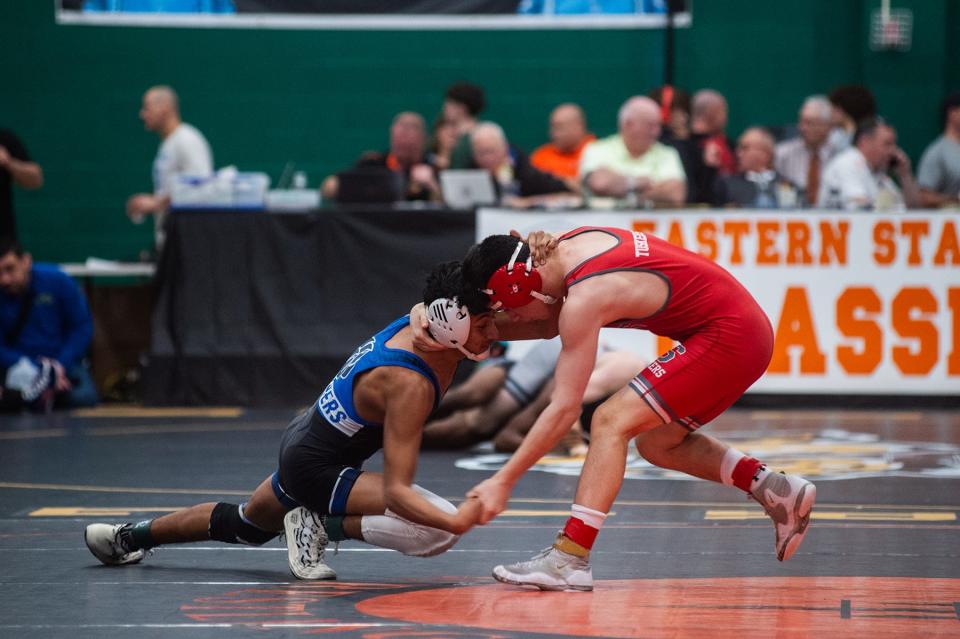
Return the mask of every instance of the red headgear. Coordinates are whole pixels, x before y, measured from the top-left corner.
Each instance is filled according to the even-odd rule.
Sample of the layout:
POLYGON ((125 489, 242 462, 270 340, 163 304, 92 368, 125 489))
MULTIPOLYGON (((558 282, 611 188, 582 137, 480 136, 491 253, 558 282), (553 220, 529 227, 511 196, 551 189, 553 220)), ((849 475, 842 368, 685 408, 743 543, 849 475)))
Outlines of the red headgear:
POLYGON ((481 290, 490 297, 492 310, 497 310, 503 308, 511 309, 521 307, 531 302, 534 298, 542 301, 547 304, 555 303, 556 299, 540 292, 542 285, 542 278, 538 271, 532 267, 532 256, 528 256, 523 268, 516 268, 516 260, 523 247, 523 242, 518 242, 517 246, 507 264, 497 269, 488 279, 487 288, 481 290))

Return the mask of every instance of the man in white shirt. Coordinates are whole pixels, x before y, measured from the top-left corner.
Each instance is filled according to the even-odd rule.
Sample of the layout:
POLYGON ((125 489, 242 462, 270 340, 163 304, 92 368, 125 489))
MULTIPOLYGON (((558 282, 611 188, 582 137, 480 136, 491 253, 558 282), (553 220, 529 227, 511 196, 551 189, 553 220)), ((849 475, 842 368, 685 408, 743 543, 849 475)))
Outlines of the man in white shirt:
POLYGON ((170 190, 175 174, 187 174, 197 176, 210 176, 213 172, 212 153, 206 139, 196 128, 183 122, 180 116, 178 95, 168 86, 154 86, 144 94, 140 117, 144 123, 145 129, 157 133, 162 141, 154 161, 152 171, 154 187, 153 193, 139 193, 128 198, 126 208, 128 216, 135 223, 140 223, 146 215, 154 215, 156 245, 159 250, 164 240, 164 223, 170 200, 170 190))
POLYGON ((637 96, 628 99, 621 108, 619 114, 619 133, 591 143, 584 150, 579 167, 579 175, 587 190, 594 195, 621 198, 637 197, 642 201, 678 206, 684 203, 686 195, 686 176, 678 152, 673 148, 657 142, 661 132, 660 106, 650 98, 637 96))
POLYGON ((913 177, 909 158, 896 144, 896 130, 880 118, 871 118, 859 123, 852 146, 835 157, 826 167, 821 182, 818 199, 818 207, 823 208, 855 210, 902 211, 907 207, 914 208, 921 206, 920 191, 913 177), (898 177, 902 190, 890 176, 890 171, 898 177))
POLYGON ((798 126, 799 136, 782 142, 775 147, 775 170, 805 193, 804 199, 809 204, 815 204, 817 198, 823 169, 836 151, 827 141, 831 126, 832 106, 825 96, 815 95, 807 98, 804 102, 799 113, 798 126))

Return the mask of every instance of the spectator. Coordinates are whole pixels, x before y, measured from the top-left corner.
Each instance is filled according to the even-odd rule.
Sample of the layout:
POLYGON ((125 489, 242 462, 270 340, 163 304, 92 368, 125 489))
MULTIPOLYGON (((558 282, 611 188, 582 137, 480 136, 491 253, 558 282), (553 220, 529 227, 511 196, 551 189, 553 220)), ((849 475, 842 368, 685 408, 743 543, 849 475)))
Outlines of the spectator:
POLYGON ((580 158, 586 145, 595 140, 595 136, 588 131, 584 113, 577 104, 565 103, 556 107, 550 115, 549 130, 550 143, 540 146, 531 156, 531 165, 564 181, 576 181, 580 158))
POLYGON ((687 191, 686 202, 691 203, 711 203, 715 200, 712 190, 717 174, 716 168, 706 165, 703 158, 703 151, 698 141, 691 138, 690 123, 690 95, 682 89, 666 85, 652 90, 647 95, 660 105, 662 128, 660 142, 676 149, 679 154, 687 180, 687 191))
POLYGON ((716 168, 720 175, 732 175, 736 170, 736 162, 725 132, 728 121, 728 107, 726 99, 717 91, 710 89, 704 89, 695 93, 692 102, 691 135, 700 145, 703 150, 704 161, 706 165, 716 168))
POLYGON ((154 190, 152 194, 139 193, 128 198, 126 206, 127 214, 134 223, 139 223, 148 215, 154 215, 156 248, 162 248, 165 236, 164 223, 169 206, 172 183, 177 174, 186 174, 198 176, 210 176, 213 172, 213 163, 211 149, 205 137, 194 127, 181 120, 178 96, 170 86, 154 86, 144 94, 140 117, 146 129, 159 135, 162 141, 155 158, 152 169, 154 190))
POLYGON ((691 97, 685 90, 665 84, 650 91, 647 96, 660 104, 663 128, 662 139, 677 140, 688 140, 691 136, 690 126, 691 122, 691 97))
POLYGON ((920 161, 917 178, 920 187, 922 206, 930 207, 956 206, 960 201, 960 92, 956 92, 946 97, 943 104, 944 133, 927 147, 920 161))
POLYGON ((864 209, 881 211, 902 210, 907 206, 913 208, 921 205, 919 188, 913 178, 909 158, 896 144, 896 130, 880 118, 871 118, 860 123, 855 134, 852 147, 842 152, 832 159, 825 169, 821 182, 818 203, 821 208, 864 209), (895 173, 899 179, 903 192, 891 178, 889 172, 895 173))
POLYGON ((823 96, 815 95, 807 98, 804 102, 799 113, 798 124, 799 136, 776 145, 774 165, 778 173, 802 190, 806 204, 815 205, 818 193, 822 170, 837 151, 826 141, 830 133, 832 110, 830 102, 823 96))
POLYGON ((865 87, 858 85, 843 85, 835 88, 828 96, 832 106, 832 128, 827 141, 832 147, 835 154, 850 147, 858 123, 867 119, 876 117, 876 101, 871 91, 865 87))
POLYGON ((17 239, 16 219, 14 214, 12 184, 15 183, 19 186, 26 189, 39 189, 43 183, 43 173, 41 167, 36 163, 31 161, 26 148, 17 136, 9 130, 0 129, 0 237, 17 239))
POLYGON ((458 141, 451 155, 450 169, 476 168, 473 159, 469 135, 478 122, 478 117, 483 111, 486 105, 484 90, 479 86, 465 82, 461 82, 450 86, 446 92, 443 107, 443 115, 445 120, 452 122, 457 132, 458 141))
POLYGON ((581 159, 580 168, 581 181, 593 195, 622 198, 636 196, 642 200, 675 206, 682 205, 686 195, 686 177, 678 152, 674 149, 658 142, 661 131, 659 106, 649 97, 636 96, 627 100, 622 106, 618 115, 619 133, 594 142, 587 146, 581 159))
MULTIPOLYGON (((373 167, 388 169, 402 174, 404 182, 404 199, 410 201, 439 199, 440 190, 434 167, 430 164, 426 155, 426 125, 422 116, 413 112, 401 112, 394 117, 389 132, 389 149, 385 152, 368 151, 361 155, 355 166, 356 168, 373 167)), ((321 190, 324 197, 330 199, 336 199, 339 188, 337 176, 329 176, 324 180, 321 190)))
POLYGON ((74 281, 54 265, 33 263, 31 256, 14 240, 0 238, 0 328, 4 341, 0 348, 0 364, 4 372, 3 405, 8 407, 28 404, 35 408, 48 408, 55 402, 73 406, 87 406, 95 404, 97 399, 92 379, 83 362, 92 337, 92 320, 82 293, 74 281))
POLYGON ((515 149, 511 149, 501 126, 491 122, 482 122, 476 126, 470 136, 475 164, 479 168, 487 170, 493 178, 498 197, 502 204, 519 208, 545 202, 551 195, 566 194, 571 191, 564 182, 533 167, 525 156, 515 149))
POLYGON ((452 154, 458 140, 458 136, 456 127, 452 121, 448 120, 442 114, 434 121, 433 135, 431 139, 428 161, 438 172, 449 168, 452 154))
POLYGON ((783 208, 796 206, 798 198, 795 186, 774 170, 774 138, 770 132, 760 127, 749 128, 740 136, 736 150, 739 172, 732 176, 721 176, 715 189, 716 197, 715 204, 719 206, 728 205, 751 208, 783 208))

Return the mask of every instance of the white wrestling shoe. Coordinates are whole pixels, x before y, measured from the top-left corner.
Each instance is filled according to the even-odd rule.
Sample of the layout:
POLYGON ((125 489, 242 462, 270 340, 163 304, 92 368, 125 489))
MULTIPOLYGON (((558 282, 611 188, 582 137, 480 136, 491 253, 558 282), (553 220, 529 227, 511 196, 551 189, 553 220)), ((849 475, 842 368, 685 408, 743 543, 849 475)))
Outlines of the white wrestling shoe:
POLYGON ((538 554, 530 560, 505 566, 500 564, 493 569, 493 577, 498 581, 510 584, 535 586, 541 590, 562 591, 593 591, 592 571, 588 559, 569 554, 551 546, 538 554))
POLYGON ((816 488, 814 484, 798 476, 769 472, 750 495, 761 504, 774 523, 776 535, 776 550, 778 560, 785 561, 791 558, 803 541, 810 519, 811 512, 816 499, 816 488))
POLYGON ((329 541, 320 516, 302 506, 288 512, 284 518, 284 527, 288 552, 288 565, 293 575, 302 580, 333 580, 337 577, 336 573, 331 567, 324 563, 325 549, 329 541))
POLYGON ((87 525, 85 532, 85 543, 92 554, 105 565, 121 565, 139 563, 145 555, 145 550, 130 550, 132 524, 117 524, 113 525, 100 523, 87 525))

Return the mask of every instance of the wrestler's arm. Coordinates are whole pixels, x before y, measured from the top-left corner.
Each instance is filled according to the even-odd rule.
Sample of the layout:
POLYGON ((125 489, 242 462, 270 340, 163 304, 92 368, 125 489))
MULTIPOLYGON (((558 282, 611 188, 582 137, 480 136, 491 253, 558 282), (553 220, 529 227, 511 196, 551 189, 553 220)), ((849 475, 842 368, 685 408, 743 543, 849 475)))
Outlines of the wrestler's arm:
POLYGON ((384 446, 384 497, 387 508, 409 521, 460 535, 476 524, 480 507, 475 499, 467 499, 453 515, 440 510, 413 489, 423 425, 433 408, 434 386, 420 374, 410 370, 397 368, 385 390, 384 446))
POLYGON ((599 334, 602 323, 599 313, 594 312, 593 303, 587 295, 578 300, 575 296, 568 299, 560 314, 559 331, 563 345, 557 364, 555 375, 555 388, 548 406, 540 415, 518 449, 501 469, 492 477, 475 487, 469 494, 478 496, 484 504, 481 523, 485 523, 505 508, 510 492, 520 477, 544 455, 552 449, 580 415, 582 396, 594 367, 599 334))

